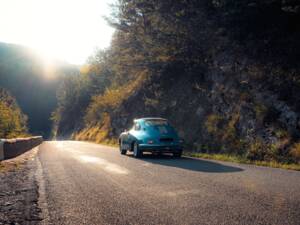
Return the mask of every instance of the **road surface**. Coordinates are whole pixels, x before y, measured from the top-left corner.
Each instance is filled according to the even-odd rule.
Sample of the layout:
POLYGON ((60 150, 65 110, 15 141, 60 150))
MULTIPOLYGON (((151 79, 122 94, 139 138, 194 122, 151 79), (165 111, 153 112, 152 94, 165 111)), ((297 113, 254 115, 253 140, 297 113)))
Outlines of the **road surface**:
POLYGON ((46 142, 41 145, 37 158, 38 168, 37 175, 40 195, 39 204, 43 211, 44 219, 42 223, 47 224, 142 224, 202 224, 228 225, 241 224, 257 224, 300 225, 300 172, 237 164, 188 158, 176 159, 169 157, 147 156, 141 159, 135 159, 131 155, 121 156, 115 148, 83 142, 62 141, 60 142, 46 142))

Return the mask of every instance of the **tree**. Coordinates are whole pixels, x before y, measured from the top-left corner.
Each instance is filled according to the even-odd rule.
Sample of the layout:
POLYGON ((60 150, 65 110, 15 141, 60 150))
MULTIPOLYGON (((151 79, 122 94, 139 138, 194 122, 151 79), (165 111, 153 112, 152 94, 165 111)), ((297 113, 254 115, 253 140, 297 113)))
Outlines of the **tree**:
POLYGON ((21 111, 17 104, 15 99, 12 97, 10 95, 7 91, 1 88, 0 89, 0 138, 12 138, 27 135, 27 128, 26 124, 27 122, 27 118, 21 111))

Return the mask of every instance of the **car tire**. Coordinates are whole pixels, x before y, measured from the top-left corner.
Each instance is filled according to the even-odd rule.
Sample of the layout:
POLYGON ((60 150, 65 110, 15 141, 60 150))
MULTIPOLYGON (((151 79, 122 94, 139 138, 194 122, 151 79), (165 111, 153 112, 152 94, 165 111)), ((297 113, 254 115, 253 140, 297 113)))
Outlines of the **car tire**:
POLYGON ((120 139, 119 144, 120 152, 122 155, 126 155, 127 151, 127 150, 122 148, 122 142, 120 139))
POLYGON ((133 154, 135 158, 140 158, 142 155, 142 153, 140 149, 139 150, 139 146, 137 142, 134 142, 133 145, 133 154))
POLYGON ((120 150, 120 152, 122 155, 126 155, 127 151, 128 150, 120 150))
POLYGON ((181 150, 177 152, 175 152, 174 151, 173 156, 177 158, 180 158, 182 155, 182 150, 181 150))

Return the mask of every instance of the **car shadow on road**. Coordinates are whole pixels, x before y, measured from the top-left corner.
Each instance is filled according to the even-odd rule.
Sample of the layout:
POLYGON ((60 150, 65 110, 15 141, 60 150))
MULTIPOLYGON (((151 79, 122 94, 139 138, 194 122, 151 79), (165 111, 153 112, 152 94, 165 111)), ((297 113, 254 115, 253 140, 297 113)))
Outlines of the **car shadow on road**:
POLYGON ((174 167, 188 170, 201 172, 214 173, 226 173, 239 172, 243 171, 243 169, 238 167, 230 166, 215 162, 207 160, 200 159, 187 157, 177 158, 172 157, 174 156, 168 155, 160 155, 148 154, 144 154, 142 158, 139 159, 150 163, 157 164, 165 166, 174 167))

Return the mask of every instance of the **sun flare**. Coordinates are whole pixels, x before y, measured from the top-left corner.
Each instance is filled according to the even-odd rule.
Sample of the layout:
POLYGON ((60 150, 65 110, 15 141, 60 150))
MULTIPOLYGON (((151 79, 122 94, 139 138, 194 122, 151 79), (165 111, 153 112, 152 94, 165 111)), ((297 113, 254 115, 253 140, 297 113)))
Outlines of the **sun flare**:
POLYGON ((79 0, 75 1, 69 0, 6 0, 0 2, 0 41, 21 44, 31 47, 39 51, 42 55, 55 58, 76 64, 80 64, 84 63, 88 56, 92 54, 95 48, 105 48, 109 46, 112 34, 114 30, 107 24, 103 17, 109 16, 110 12, 109 4, 114 2, 107 0, 79 0))

